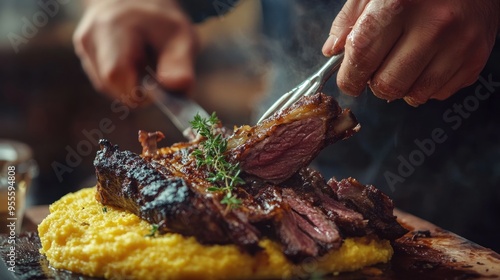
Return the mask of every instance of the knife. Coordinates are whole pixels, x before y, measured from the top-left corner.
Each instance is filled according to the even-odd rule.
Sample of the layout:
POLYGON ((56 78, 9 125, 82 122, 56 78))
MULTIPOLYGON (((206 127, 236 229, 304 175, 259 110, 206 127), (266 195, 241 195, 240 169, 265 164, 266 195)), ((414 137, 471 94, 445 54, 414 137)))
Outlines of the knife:
POLYGON ((154 71, 152 74, 152 69, 146 69, 150 75, 144 76, 142 80, 142 86, 145 90, 146 94, 151 98, 154 103, 171 121, 178 130, 182 132, 183 136, 189 140, 194 138, 195 134, 191 127, 191 122, 197 113, 201 118, 210 118, 209 114, 199 105, 193 101, 180 95, 175 94, 164 89, 155 78, 154 71))

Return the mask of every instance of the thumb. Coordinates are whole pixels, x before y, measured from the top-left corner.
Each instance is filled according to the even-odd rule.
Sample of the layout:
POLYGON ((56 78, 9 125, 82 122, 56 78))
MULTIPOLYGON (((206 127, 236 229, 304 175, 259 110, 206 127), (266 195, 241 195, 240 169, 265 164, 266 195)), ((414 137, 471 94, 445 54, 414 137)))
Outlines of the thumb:
POLYGON ((323 46, 322 51, 323 55, 327 56, 331 56, 335 54, 339 53, 343 50, 346 40, 346 39, 352 28, 370 0, 348 0, 343 7, 334 20, 331 27, 329 35, 323 46))

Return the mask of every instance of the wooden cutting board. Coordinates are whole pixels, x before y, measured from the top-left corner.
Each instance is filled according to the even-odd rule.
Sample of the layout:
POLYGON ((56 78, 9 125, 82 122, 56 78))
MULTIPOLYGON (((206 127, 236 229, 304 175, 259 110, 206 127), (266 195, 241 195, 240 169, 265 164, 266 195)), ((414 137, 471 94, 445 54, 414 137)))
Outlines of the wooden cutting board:
MULTIPOLYGON (((442 229, 430 223, 403 211, 395 210, 395 214, 402 225, 406 227, 410 232, 401 238, 395 241, 393 245, 395 253, 391 261, 387 264, 368 267, 356 272, 344 273, 337 275, 327 275, 322 279, 375 279, 379 280, 390 279, 500 279, 500 254, 480 246, 457 235, 442 229)), ((94 278, 79 275, 66 271, 55 270, 49 267, 47 260, 39 254, 40 242, 36 233, 36 226, 48 213, 48 207, 43 206, 30 209, 26 214, 25 232, 18 237, 16 275, 17 279, 74 279, 85 280, 94 278)), ((4 260, 7 253, 7 239, 5 235, 0 235, 0 254, 4 260)))

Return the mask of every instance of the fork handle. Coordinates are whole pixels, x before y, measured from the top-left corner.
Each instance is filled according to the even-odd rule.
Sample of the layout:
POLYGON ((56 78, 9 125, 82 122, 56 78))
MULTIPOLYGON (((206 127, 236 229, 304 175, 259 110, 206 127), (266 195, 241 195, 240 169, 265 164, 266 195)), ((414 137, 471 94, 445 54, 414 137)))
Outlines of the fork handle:
POLYGON ((342 52, 338 54, 333 56, 317 71, 316 75, 320 77, 320 85, 318 91, 320 91, 323 87, 327 80, 339 69, 344 57, 344 51, 342 51, 342 52))

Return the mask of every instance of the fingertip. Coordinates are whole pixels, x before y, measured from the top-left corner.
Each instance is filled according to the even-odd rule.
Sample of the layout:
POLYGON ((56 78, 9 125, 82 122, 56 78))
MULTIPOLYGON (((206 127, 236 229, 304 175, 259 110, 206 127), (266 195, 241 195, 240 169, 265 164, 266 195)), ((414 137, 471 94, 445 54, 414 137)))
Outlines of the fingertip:
POLYGON ((422 101, 418 99, 411 96, 406 96, 402 98, 404 99, 404 101, 409 105, 416 108, 417 107, 425 103, 425 101, 422 101))
POLYGON ((187 67, 171 67, 167 69, 158 69, 157 77, 160 84, 164 87, 171 90, 184 92, 188 92, 191 87, 193 86, 195 77, 193 70, 187 67))
POLYGON ((455 93, 450 91, 448 92, 439 92, 435 94, 430 97, 431 99, 435 99, 441 101, 443 101, 447 99, 455 93))
POLYGON ((162 51, 158 57, 157 72, 157 77, 160 84, 167 89, 182 92, 188 92, 194 84, 195 77, 194 62, 194 55, 191 48, 194 46, 187 40, 180 40, 169 50, 162 51))
POLYGON ((377 97, 381 99, 387 100, 389 102, 402 98, 405 94, 406 93, 404 89, 398 88, 394 86, 390 83, 385 83, 375 78, 369 81, 369 86, 371 90, 372 93, 377 97))
POLYGON ((331 33, 330 33, 322 48, 322 52, 325 56, 329 57, 335 54, 335 47, 338 41, 338 37, 335 34, 331 33))
POLYGON ((123 64, 119 67, 115 67, 117 69, 105 75, 102 92, 105 92, 115 100, 117 100, 131 108, 135 108, 144 102, 146 99, 143 95, 139 84, 138 83, 137 71, 130 65, 123 64))

